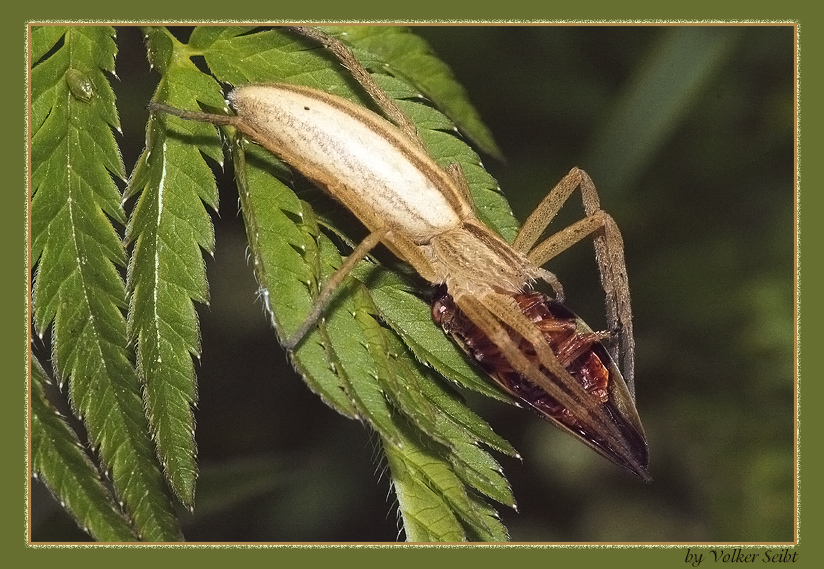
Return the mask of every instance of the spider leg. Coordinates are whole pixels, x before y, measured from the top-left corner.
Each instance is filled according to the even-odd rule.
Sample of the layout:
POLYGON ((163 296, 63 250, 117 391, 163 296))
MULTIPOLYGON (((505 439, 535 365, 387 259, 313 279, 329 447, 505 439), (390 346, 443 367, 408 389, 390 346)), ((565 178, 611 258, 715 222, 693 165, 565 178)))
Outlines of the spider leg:
POLYGON ((471 194, 471 191, 460 163, 451 163, 444 166, 444 169, 448 175, 452 178, 460 192, 460 196, 465 203, 470 205, 474 209, 474 200, 471 194))
POLYGON ((289 351, 294 349, 317 322, 323 312, 328 305, 338 287, 355 266, 385 237, 390 233, 389 228, 384 227, 370 233, 350 254, 343 263, 330 277, 317 297, 309 314, 301 325, 283 345, 289 351))
POLYGON ((295 26, 286 26, 285 28, 301 36, 314 40, 330 50, 333 54, 351 74, 378 105, 388 118, 406 133, 410 139, 416 142, 421 148, 425 148, 418 134, 416 126, 400 108, 395 101, 384 92, 364 66, 358 61, 347 46, 338 39, 328 35, 313 27, 295 26))
MULTIPOLYGON (((580 185, 583 172, 579 168, 574 168, 565 175, 550 191, 530 215, 524 223, 512 245, 515 249, 523 253, 530 251, 572 193, 580 185)), ((596 196, 595 209, 599 209, 596 196)))
POLYGON ((620 367, 630 392, 634 399, 634 357, 635 345, 632 324, 632 313, 622 237, 615 221, 601 209, 597 191, 591 179, 583 170, 573 168, 550 192, 527 219, 513 244, 515 249, 526 254, 535 265, 540 266, 587 236, 592 235, 602 287, 605 292, 608 327, 619 332, 619 345, 611 345, 610 354, 620 367), (575 189, 580 189, 586 217, 558 232, 537 245, 540 236, 575 189))

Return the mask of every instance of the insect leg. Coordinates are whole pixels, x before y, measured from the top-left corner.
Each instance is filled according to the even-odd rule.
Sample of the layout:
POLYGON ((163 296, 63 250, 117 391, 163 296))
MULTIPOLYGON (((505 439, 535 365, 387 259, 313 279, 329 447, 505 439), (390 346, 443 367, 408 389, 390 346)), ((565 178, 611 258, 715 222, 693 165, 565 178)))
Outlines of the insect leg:
POLYGON ((316 323, 331 300, 335 291, 350 272, 381 240, 389 234, 389 228, 383 228, 372 232, 356 247, 343 263, 331 276, 316 299, 311 311, 298 329, 283 345, 288 350, 293 350, 316 323))

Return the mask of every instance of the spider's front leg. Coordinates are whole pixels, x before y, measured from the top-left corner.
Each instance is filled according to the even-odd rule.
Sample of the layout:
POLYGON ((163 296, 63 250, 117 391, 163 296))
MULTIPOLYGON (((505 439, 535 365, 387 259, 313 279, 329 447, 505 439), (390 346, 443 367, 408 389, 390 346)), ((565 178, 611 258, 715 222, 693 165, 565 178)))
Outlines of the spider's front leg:
POLYGON ((611 348, 610 353, 614 360, 620 363, 620 368, 631 394, 634 398, 634 356, 635 346, 632 323, 632 313, 622 237, 616 223, 611 216, 602 210, 596 189, 591 179, 583 170, 573 168, 550 192, 527 219, 513 244, 513 248, 525 254, 537 266, 543 265, 560 253, 589 235, 593 236, 596 260, 599 270, 602 287, 605 292, 608 327, 618 333, 619 345, 611 348), (552 235, 539 244, 535 244, 560 209, 576 189, 580 190, 586 217, 552 235))

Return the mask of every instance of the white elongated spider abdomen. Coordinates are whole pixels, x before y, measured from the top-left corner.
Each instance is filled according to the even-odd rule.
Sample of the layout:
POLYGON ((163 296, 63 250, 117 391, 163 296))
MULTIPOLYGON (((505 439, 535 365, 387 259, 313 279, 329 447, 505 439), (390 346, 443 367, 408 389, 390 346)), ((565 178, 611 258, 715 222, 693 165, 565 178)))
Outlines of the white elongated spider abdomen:
POLYGON ((427 154, 412 144, 395 126, 376 114, 342 98, 310 89, 289 85, 264 84, 238 87, 228 95, 245 127, 255 132, 253 138, 310 178, 324 186, 334 188, 333 194, 360 217, 363 213, 368 226, 371 218, 398 229, 418 243, 427 243, 433 236, 459 225, 461 218, 442 187, 453 183, 427 154))

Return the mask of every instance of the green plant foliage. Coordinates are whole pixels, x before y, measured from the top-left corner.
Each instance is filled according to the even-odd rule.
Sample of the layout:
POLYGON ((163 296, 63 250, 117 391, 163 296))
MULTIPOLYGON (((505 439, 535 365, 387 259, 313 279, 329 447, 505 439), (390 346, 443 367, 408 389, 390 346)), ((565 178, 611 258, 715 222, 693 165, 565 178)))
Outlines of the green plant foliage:
POLYGON ((385 449, 408 541, 463 541, 470 539, 485 541, 506 541, 508 536, 496 513, 489 506, 467 491, 464 485, 448 463, 436 454, 423 447, 413 437, 407 437, 400 448, 388 444, 385 449))
MULTIPOLYGON (((121 310, 126 307, 126 292, 116 267, 126 264, 126 253, 110 220, 126 222, 120 196, 111 176, 125 179, 124 169, 111 129, 119 127, 113 94, 104 73, 114 70, 115 44, 111 27, 45 27, 32 30, 31 113, 31 258, 36 270, 32 298, 35 331, 41 336, 52 326, 53 364, 60 385, 67 383, 72 411, 85 423, 91 444, 142 538, 157 541, 176 540, 180 535, 156 460, 141 401, 141 387, 127 346, 126 325, 121 310)), ((74 504, 75 512, 93 508, 93 504, 74 504)))
MULTIPOLYGON (((192 356, 200 356, 199 328, 193 301, 208 303, 208 290, 202 252, 214 250, 213 227, 203 204, 216 208, 218 199, 214 177, 200 152, 218 162, 222 160, 220 146, 211 142, 215 131, 208 125, 196 123, 182 124, 176 136, 168 136, 163 124, 165 117, 159 117, 148 124, 147 146, 132 174, 125 198, 140 195, 126 230, 125 242, 134 246, 127 279, 127 288, 131 296, 128 323, 129 338, 136 344, 138 370, 144 382, 146 408, 162 465, 176 495, 189 507, 193 507, 196 476, 193 405, 197 396, 192 356)), ((156 96, 183 108, 196 107, 199 101, 221 107, 223 103, 220 87, 213 79, 199 72, 192 62, 179 52, 177 41, 164 29, 148 29, 149 59, 162 73, 156 96)))
MULTIPOLYGON (((342 414, 360 419, 378 432, 389 459, 391 475, 397 485, 409 472, 418 473, 411 480, 430 485, 433 492, 418 492, 416 501, 399 500, 402 518, 409 521, 407 539, 464 539, 468 537, 503 540, 507 534, 475 491, 512 507, 515 500, 499 466, 480 444, 514 455, 515 451, 455 397, 418 358, 446 372, 451 366, 461 374, 451 378, 465 386, 503 397, 473 371, 451 343, 431 323, 428 306, 410 292, 408 282, 365 260, 339 291, 324 320, 293 353, 293 362, 313 390, 342 414), (444 484, 442 475, 428 472, 420 463, 423 452, 450 475, 452 482, 444 484), (433 512, 446 506, 457 509, 449 524, 433 512), (420 442, 410 443, 409 425, 415 425, 420 442), (393 318, 381 311, 378 304, 389 305, 393 318), (417 322, 409 321, 404 315, 414 316, 417 322), (414 356, 407 345, 415 345, 414 356)), ((236 146, 233 152, 246 228, 258 281, 275 327, 286 338, 300 325, 311 308, 314 296, 342 261, 337 248, 316 223, 312 209, 293 195, 272 173, 283 175, 274 158, 257 148, 236 146)), ((327 54, 317 49, 296 52, 273 31, 238 37, 236 41, 255 45, 255 52, 265 51, 263 39, 270 36, 291 61, 267 52, 266 59, 245 67, 237 57, 225 62, 207 52, 203 55, 222 80, 262 81, 266 77, 307 84, 321 83, 326 90, 352 97, 345 74, 328 75, 329 69, 314 60, 327 54), (261 65, 278 60, 280 66, 260 70, 261 65)), ((434 155, 445 163, 458 160, 469 170, 478 158, 468 148, 439 143, 437 133, 419 125, 434 155)), ((452 129, 452 123, 427 107, 419 115, 427 117, 427 124, 452 129)), ((475 186, 494 205, 494 181, 490 177, 477 179, 475 186)), ((504 225, 512 221, 507 207, 500 201, 496 210, 504 225)), ((410 88, 394 87, 387 92, 410 94, 410 88)), ((228 34, 222 34, 209 45, 226 40, 228 34)))
POLYGON ((47 399, 44 387, 51 382, 37 359, 32 357, 31 412, 32 431, 31 445, 32 453, 31 458, 32 470, 60 499, 82 529, 99 541, 137 541, 137 534, 118 506, 114 497, 102 482, 102 476, 85 451, 76 434, 47 399))
POLYGON ((386 65, 392 75, 402 78, 419 89, 421 94, 432 100, 436 107, 457 124, 461 124, 461 132, 484 152, 499 159, 503 157, 490 132, 471 103, 465 89, 457 82, 448 66, 434 55, 426 42, 407 28, 390 26, 382 27, 346 26, 335 28, 326 28, 328 32, 358 47, 356 53, 366 65, 386 65), (371 61, 372 54, 379 56, 379 60, 371 61))
MULTIPOLYGON (((33 296, 35 328, 41 331, 54 321, 55 369, 61 382, 68 380, 73 410, 88 426, 93 448, 99 448, 103 469, 111 469, 115 489, 136 529, 136 536, 91 512, 121 512, 85 458, 88 481, 79 499, 66 490, 58 453, 44 444, 46 400, 38 390, 37 470, 95 538, 169 541, 179 537, 160 473, 185 507, 193 508, 197 475, 193 406, 198 402, 193 357, 200 357, 199 323, 193 304, 210 302, 202 253, 215 251, 213 228, 206 207, 217 210, 218 196, 211 166, 224 164, 221 139, 213 126, 158 114, 148 121, 145 146, 121 198, 110 176, 126 178, 111 131, 118 126, 114 99, 104 71, 113 72, 114 43, 111 28, 36 29, 33 38, 33 158, 32 243, 37 272, 33 296), (134 505, 136 481, 142 482, 143 511, 134 505), (111 456, 111 444, 134 449, 132 454, 111 456), (122 243, 107 216, 126 227, 122 243), (128 221, 121 204, 137 198, 128 221), (127 267, 125 287, 115 267, 127 267), (120 480, 127 469, 133 477, 120 480)), ((333 409, 374 429, 386 454, 408 540, 507 540, 507 533, 487 499, 512 507, 516 503, 501 468, 485 448, 516 456, 515 450, 465 405, 436 369, 457 385, 507 401, 507 397, 479 376, 449 340, 432 324, 428 305, 415 294, 417 285, 368 258, 340 288, 324 318, 292 355, 293 363, 311 389, 333 409)), ((309 204, 294 194, 292 173, 273 156, 227 132, 251 254, 262 297, 279 336, 288 338, 306 318, 321 287, 339 266, 361 229, 344 215, 320 221, 309 204)), ((227 112, 221 84, 281 81, 313 86, 371 106, 371 102, 329 52, 288 31, 244 28, 196 27, 185 44, 164 28, 145 28, 149 62, 161 75, 153 99, 180 108, 227 112), (194 56, 205 59, 209 74, 194 65, 194 56)), ((460 164, 475 195, 480 217, 511 240, 517 225, 494 180, 484 171, 476 154, 455 136, 455 122, 492 153, 497 148, 449 71, 408 30, 358 28, 357 32, 329 29, 351 44, 382 86, 413 119, 433 157, 441 164, 460 164), (451 120, 422 102, 421 92, 450 110, 451 120)))
MULTIPOLYGON (((485 412, 525 456, 515 487, 519 508, 497 462, 518 453, 463 403, 460 393, 508 401, 432 323, 425 284, 381 248, 355 268, 317 327, 288 358, 313 393, 342 417, 317 404, 296 377, 260 363, 285 359, 274 343, 299 327, 328 276, 364 235, 357 220, 260 147, 226 130, 159 115, 143 123, 149 98, 182 108, 228 114, 223 97, 232 84, 280 80, 319 88, 377 108, 329 52, 284 30, 247 27, 129 28, 48 25, 30 31, 30 218, 33 354, 30 382, 30 461, 35 478, 29 522, 35 541, 77 539, 76 525, 100 541, 166 540, 195 539, 393 539, 392 503, 406 540, 505 540, 567 542, 791 542, 797 535, 794 260, 797 29, 791 26, 468 26, 323 28, 349 44, 379 84, 413 120, 437 161, 462 165, 482 220, 511 240, 518 225, 492 179, 460 136, 488 154, 496 153, 451 74, 417 37, 423 35, 454 68, 507 151, 508 165, 489 164, 522 219, 573 164, 586 169, 598 186, 602 205, 619 223, 627 249, 638 349, 638 404, 651 442, 653 485, 642 485, 577 442, 524 412, 494 403, 485 412), (213 175, 227 158, 239 191, 250 267, 234 266, 235 198, 228 187, 219 217, 213 175), (246 314, 259 312, 242 278, 253 270, 266 312, 257 324, 246 314), (41 481, 68 515, 43 517, 41 481), (213 307, 203 268, 203 253, 217 250, 209 272, 213 307), (367 458, 371 447, 383 473, 375 477, 367 458), (196 388, 202 322, 205 347, 196 388), (202 457, 192 439, 196 417, 202 457), (505 529, 491 505, 502 503, 505 529), (219 221, 221 231, 215 245, 211 221, 219 221), (384 502, 386 478, 395 490, 384 502)), ((597 328, 604 311, 589 245, 582 243, 552 261, 572 307, 597 328)), ((580 201, 574 197, 548 231, 580 218, 580 201)))
MULTIPOLYGON (((233 153, 243 215, 250 247, 254 252, 254 266, 264 304, 271 313, 275 328, 291 330, 297 329, 312 306, 312 298, 305 284, 309 282, 316 294, 318 290, 314 272, 304 258, 317 259, 317 249, 313 235, 319 234, 315 223, 295 223, 295 219, 315 220, 308 205, 300 201, 290 189, 271 173, 280 167, 282 173, 287 174, 273 156, 258 147, 249 147, 251 156, 247 165, 246 153, 239 148, 233 153), (276 301, 278 311, 272 308, 276 301), (277 266, 280 270, 267 270, 277 266)), ((357 418, 358 414, 351 399, 347 397, 341 380, 326 360, 322 346, 312 343, 306 343, 292 361, 311 389, 329 405, 348 418, 357 418)))

